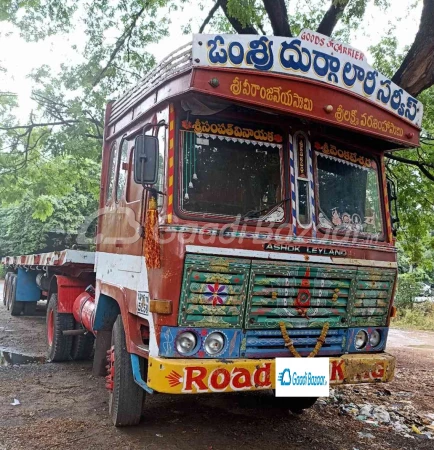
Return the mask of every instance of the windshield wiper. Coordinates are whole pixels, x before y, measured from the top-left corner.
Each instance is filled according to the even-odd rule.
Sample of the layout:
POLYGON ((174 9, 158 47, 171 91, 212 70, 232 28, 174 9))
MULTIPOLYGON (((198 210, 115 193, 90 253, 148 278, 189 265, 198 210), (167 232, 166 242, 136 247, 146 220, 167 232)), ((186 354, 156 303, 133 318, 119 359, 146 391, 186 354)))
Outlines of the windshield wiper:
POLYGON ((260 216, 265 216, 273 209, 280 205, 285 203, 290 200, 291 200, 291 197, 287 197, 276 203, 265 208, 261 210, 253 210, 249 211, 240 217, 240 221, 243 221, 247 219, 258 219, 262 217, 260 216), (267 213, 263 214, 261 214, 265 212, 267 213))

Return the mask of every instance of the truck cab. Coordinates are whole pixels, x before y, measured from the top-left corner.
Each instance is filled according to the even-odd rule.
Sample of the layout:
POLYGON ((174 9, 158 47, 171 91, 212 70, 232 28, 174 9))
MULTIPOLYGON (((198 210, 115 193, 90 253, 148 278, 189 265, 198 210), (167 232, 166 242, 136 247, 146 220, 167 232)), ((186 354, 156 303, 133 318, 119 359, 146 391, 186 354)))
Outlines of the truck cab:
MULTIPOLYGON (((397 274, 397 257, 394 234, 397 220, 393 185, 386 179, 385 152, 418 146, 423 106, 368 64, 363 53, 328 38, 305 30, 296 38, 220 35, 194 35, 192 43, 171 54, 122 98, 107 105, 95 261, 95 293, 79 296, 68 312, 96 338, 94 367, 100 368, 107 351, 110 409, 115 426, 139 423, 144 393, 162 392, 171 394, 212 393, 276 388, 276 358, 299 357, 329 358, 329 384, 386 382, 394 378, 395 358, 385 352, 397 274)), ((288 408, 298 411, 314 404, 311 398, 288 398, 288 408)))

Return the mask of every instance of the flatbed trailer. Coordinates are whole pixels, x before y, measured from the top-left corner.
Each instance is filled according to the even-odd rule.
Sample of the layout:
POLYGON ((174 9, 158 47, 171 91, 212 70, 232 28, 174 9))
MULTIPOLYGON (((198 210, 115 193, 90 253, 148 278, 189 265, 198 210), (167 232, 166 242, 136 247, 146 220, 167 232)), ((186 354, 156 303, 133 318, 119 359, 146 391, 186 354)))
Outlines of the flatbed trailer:
MULTIPOLYGON (((388 382, 394 377, 395 357, 385 352, 389 324, 396 311, 393 301, 397 272, 395 188, 385 171, 385 152, 419 146, 423 105, 369 65, 362 52, 305 29, 295 38, 237 35, 194 35, 193 42, 168 56, 136 86, 106 108, 95 268, 92 254, 68 251, 58 254, 8 257, 1 260, 11 270, 6 281, 6 302, 15 314, 41 294, 48 296, 47 319, 48 358, 53 361, 76 359, 94 354, 93 372, 106 375, 110 414, 116 426, 137 424, 142 416, 144 395, 159 392, 171 394, 213 393, 273 389, 289 380, 275 371, 282 358, 311 357, 327 359, 327 384, 388 382)), ((316 400, 303 390, 283 401, 295 412, 311 406, 316 400)))
POLYGON ((1 258, 1 264, 5 266, 6 272, 3 294, 3 303, 11 313, 11 315, 32 314, 35 310, 37 302, 42 299, 49 299, 52 294, 57 292, 60 284, 62 290, 66 279, 74 283, 80 290, 85 283, 94 284, 95 280, 94 266, 95 262, 95 252, 67 249, 65 250, 30 255, 8 256, 1 258))

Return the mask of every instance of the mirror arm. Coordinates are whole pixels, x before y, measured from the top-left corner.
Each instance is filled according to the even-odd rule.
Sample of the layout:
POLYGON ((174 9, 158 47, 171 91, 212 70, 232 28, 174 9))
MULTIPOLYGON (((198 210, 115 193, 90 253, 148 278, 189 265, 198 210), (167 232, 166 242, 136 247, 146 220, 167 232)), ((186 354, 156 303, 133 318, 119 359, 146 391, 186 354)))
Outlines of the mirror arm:
POLYGON ((143 184, 143 188, 149 192, 153 195, 156 196, 155 194, 159 194, 164 196, 168 195, 167 194, 154 188, 151 186, 150 186, 143 184))

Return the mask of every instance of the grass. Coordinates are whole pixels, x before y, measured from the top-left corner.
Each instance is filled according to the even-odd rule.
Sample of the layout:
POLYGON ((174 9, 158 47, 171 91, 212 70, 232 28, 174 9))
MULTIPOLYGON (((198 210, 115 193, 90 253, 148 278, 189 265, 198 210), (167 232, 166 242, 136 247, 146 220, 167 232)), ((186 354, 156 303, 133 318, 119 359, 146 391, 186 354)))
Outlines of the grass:
POLYGON ((400 309, 398 306, 398 314, 396 318, 392 319, 391 326, 395 328, 415 329, 420 330, 434 331, 434 304, 428 304, 416 304, 411 308, 406 308, 400 309))

